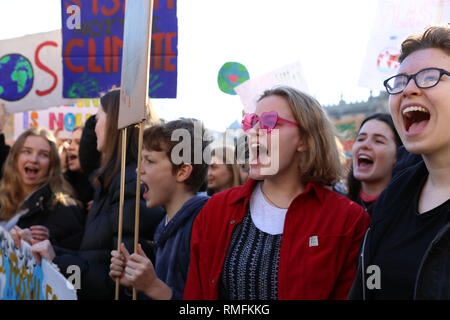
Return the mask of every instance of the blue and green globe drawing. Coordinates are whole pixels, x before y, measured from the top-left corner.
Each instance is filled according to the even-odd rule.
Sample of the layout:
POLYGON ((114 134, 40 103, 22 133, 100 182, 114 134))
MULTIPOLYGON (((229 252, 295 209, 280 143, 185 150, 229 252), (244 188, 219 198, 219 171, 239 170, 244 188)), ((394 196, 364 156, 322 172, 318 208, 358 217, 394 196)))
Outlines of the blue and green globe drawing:
POLYGON ((237 94, 234 89, 237 86, 250 79, 249 73, 244 65, 237 62, 228 62, 223 65, 219 71, 218 76, 218 85, 221 91, 228 94, 233 95, 237 94))
POLYGON ((26 96, 31 89, 33 84, 34 74, 32 65, 28 59, 19 54, 9 54, 0 58, 0 98, 9 101, 16 101, 21 99, 26 96))

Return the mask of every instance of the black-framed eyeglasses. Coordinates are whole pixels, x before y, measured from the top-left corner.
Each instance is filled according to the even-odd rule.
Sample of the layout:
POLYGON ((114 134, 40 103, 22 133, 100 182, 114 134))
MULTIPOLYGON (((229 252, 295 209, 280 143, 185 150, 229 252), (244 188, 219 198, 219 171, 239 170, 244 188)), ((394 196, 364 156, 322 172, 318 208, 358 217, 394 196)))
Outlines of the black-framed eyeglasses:
POLYGON ((430 88, 435 86, 439 83, 441 78, 443 74, 450 76, 450 72, 443 69, 437 68, 426 68, 414 74, 409 75, 403 74, 399 74, 389 78, 383 82, 386 89, 389 94, 398 94, 402 92, 406 87, 411 79, 414 79, 415 83, 418 87, 423 89, 430 88))

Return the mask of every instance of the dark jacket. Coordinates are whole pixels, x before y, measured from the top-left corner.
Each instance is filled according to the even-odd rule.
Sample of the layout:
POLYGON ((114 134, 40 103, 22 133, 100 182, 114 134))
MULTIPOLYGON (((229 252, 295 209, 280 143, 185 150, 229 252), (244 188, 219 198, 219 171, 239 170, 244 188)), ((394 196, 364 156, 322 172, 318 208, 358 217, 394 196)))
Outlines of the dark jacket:
MULTIPOLYGON (((420 162, 405 169, 394 178, 378 199, 373 210, 372 223, 364 236, 358 257, 358 268, 355 280, 349 294, 349 299, 371 299, 371 294, 372 290, 367 289, 366 284, 367 267, 371 265, 376 251, 376 246, 386 231, 388 231, 392 221, 402 212, 404 203, 411 201, 418 182, 423 176, 429 174, 423 161, 420 162)), ((416 299, 450 299, 450 245, 450 221, 439 231, 431 242, 422 259, 416 278, 415 288, 413 298, 416 299)), ((449 206, 446 210, 450 210, 449 206)))
POLYGON ((182 299, 184 290, 185 283, 187 278, 190 256, 190 241, 193 222, 199 212, 209 198, 207 195, 198 194, 187 201, 168 223, 169 224, 165 225, 165 217, 160 223, 155 234, 156 258, 155 271, 158 277, 170 287, 173 293, 172 299, 182 299))
POLYGON ((85 127, 84 127, 80 141, 79 152, 79 157, 80 165, 84 174, 89 177, 95 170, 99 168, 100 164, 101 154, 97 149, 97 137, 95 131, 96 121, 95 116, 91 116, 85 123, 85 127))
POLYGON ((21 228, 28 228, 34 225, 42 225, 48 228, 51 243, 57 246, 73 250, 77 250, 80 246, 84 228, 84 216, 80 208, 76 205, 65 206, 59 202, 53 207, 54 194, 51 191, 48 185, 36 191, 26 199, 20 210, 27 210, 29 211, 20 217, 17 224, 21 228))
POLYGON ((406 150, 405 146, 400 146, 397 150, 397 159, 392 171, 392 178, 393 178, 403 171, 404 169, 412 166, 423 160, 422 156, 417 154, 413 154, 406 150))
MULTIPOLYGON (((68 265, 78 265, 81 270, 81 289, 77 291, 78 299, 114 299, 115 283, 109 276, 109 269, 112 249, 117 251, 119 210, 120 204, 120 171, 105 190, 100 187, 95 188, 94 201, 88 215, 82 241, 79 252, 69 252, 65 250, 55 249, 57 255, 53 262, 57 264, 62 272, 66 272, 68 265)), ((131 253, 134 249, 134 229, 136 196, 136 164, 128 164, 125 171, 125 183, 123 215, 122 241, 131 253)), ((148 209, 141 197, 140 204, 140 211, 139 242, 148 256, 152 257, 152 242, 155 230, 165 213, 162 208, 148 209)), ((126 298, 121 289, 121 297, 126 298)), ((141 187, 141 196, 144 192, 141 187)), ((68 278, 71 274, 65 274, 68 278)))
POLYGON ((90 181, 89 180, 88 176, 81 172, 67 170, 64 174, 65 179, 67 180, 74 190, 77 196, 77 200, 78 200, 82 203, 84 207, 83 209, 87 209, 86 208, 87 203, 93 200, 94 190, 90 181))

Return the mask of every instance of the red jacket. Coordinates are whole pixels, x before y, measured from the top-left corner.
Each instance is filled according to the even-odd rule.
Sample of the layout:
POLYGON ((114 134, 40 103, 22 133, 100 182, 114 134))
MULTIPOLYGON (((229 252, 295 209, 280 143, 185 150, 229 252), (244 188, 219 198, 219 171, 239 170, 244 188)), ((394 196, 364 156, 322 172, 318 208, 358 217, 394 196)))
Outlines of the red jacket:
MULTIPOLYGON (((358 252, 362 238, 370 222, 370 217, 359 205, 342 196, 315 183, 308 183, 304 192, 298 195, 292 202, 286 214, 283 234, 281 243, 278 274, 278 299, 346 299, 355 276, 358 252)), ((253 189, 256 184, 254 180, 249 180, 245 185, 229 189, 213 196, 201 210, 194 223, 191 240, 191 257, 188 276, 184 293, 184 299, 194 300, 199 299, 218 299, 218 284, 227 250, 234 227, 242 221, 253 189)))

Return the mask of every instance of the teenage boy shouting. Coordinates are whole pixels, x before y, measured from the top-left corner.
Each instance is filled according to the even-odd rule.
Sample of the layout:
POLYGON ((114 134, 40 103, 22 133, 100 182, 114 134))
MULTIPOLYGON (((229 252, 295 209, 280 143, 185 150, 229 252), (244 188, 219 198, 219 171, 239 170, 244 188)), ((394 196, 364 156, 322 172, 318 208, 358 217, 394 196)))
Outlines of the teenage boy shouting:
POLYGON ((156 250, 155 267, 139 246, 136 254, 130 254, 122 243, 120 255, 115 249, 111 254, 110 277, 115 280, 119 278, 121 285, 134 288, 152 299, 182 299, 185 284, 187 277, 190 258, 190 242, 192 226, 195 218, 200 210, 210 197, 197 193, 206 178, 208 166, 203 160, 203 153, 209 142, 203 140, 204 134, 203 126, 199 121, 192 119, 182 119, 151 127, 144 131, 141 170, 141 181, 145 187, 144 197, 147 207, 163 206, 167 214, 156 230, 154 238, 156 250), (201 144, 201 163, 195 163, 194 151, 198 151, 201 144), (190 141, 172 141, 173 132, 175 136, 189 137, 190 141), (180 152, 171 152, 177 144, 184 142, 188 148, 177 148, 180 152), (190 160, 177 165, 180 155, 182 160, 190 155, 190 160))

